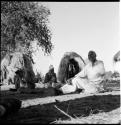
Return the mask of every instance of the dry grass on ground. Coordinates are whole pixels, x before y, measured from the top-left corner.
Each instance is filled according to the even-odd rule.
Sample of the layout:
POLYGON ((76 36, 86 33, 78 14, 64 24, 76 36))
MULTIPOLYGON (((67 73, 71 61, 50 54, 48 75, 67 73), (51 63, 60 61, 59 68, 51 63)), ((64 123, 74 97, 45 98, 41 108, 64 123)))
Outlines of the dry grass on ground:
POLYGON ((60 119, 53 122, 51 123, 60 124, 118 124, 120 123, 121 125, 121 119, 120 117, 121 113, 120 108, 117 109, 107 113, 101 111, 97 114, 94 114, 90 112, 90 115, 86 117, 78 117, 71 119, 66 120, 62 120, 60 119))

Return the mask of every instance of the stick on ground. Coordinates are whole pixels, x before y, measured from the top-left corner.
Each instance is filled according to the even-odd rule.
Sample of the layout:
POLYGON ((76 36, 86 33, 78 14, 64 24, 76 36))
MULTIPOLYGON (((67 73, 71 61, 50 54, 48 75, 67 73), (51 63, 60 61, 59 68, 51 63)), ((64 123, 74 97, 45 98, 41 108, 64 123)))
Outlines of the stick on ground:
POLYGON ((74 119, 74 118, 67 114, 67 113, 60 109, 55 105, 53 106, 57 109, 62 113, 70 118, 70 119, 74 119))

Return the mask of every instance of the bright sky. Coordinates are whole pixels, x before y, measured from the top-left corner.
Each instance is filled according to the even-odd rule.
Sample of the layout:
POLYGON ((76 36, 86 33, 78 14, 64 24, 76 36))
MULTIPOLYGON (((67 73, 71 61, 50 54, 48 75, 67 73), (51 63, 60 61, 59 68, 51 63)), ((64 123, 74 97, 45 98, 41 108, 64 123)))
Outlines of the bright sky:
POLYGON ((38 53, 36 59, 37 63, 37 68, 38 68, 45 74, 48 70, 49 64, 53 64, 55 68, 55 72, 57 72, 60 61, 62 57, 65 52, 74 51, 81 55, 83 59, 86 59, 89 51, 94 50, 97 54, 97 59, 104 61, 105 68, 107 71, 112 70, 113 70, 113 63, 112 59, 115 53, 116 54, 120 49, 120 39, 119 18, 119 2, 42 2, 42 4, 46 6, 50 9, 51 13, 50 17, 49 18, 49 25, 52 32, 52 42, 54 45, 54 49, 53 49, 51 57, 45 57, 43 56, 41 51, 38 53))

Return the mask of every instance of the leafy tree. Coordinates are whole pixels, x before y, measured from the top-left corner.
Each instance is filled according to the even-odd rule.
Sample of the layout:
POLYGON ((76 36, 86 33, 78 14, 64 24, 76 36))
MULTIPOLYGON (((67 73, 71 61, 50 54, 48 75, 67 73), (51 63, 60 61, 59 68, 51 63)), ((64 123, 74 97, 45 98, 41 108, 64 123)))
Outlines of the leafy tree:
POLYGON ((25 51, 29 53, 33 52, 32 51, 30 48, 31 44, 32 41, 36 40, 38 41, 38 45, 41 46, 45 54, 50 54, 53 48, 53 46, 51 42, 51 32, 48 27, 47 24, 49 22, 48 17, 51 14, 49 9, 45 7, 42 5, 40 5, 36 2, 21 2, 15 1, 11 2, 6 1, 2 1, 1 4, 1 51, 4 56, 4 53, 11 51, 15 51, 15 50, 20 48, 21 46, 23 49, 22 51, 26 50, 25 51))

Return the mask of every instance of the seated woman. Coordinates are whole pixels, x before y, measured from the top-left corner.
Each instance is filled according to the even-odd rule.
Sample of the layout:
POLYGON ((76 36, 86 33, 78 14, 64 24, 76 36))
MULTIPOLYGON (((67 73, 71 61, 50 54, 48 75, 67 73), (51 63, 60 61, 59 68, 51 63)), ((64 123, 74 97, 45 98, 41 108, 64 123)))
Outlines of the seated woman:
POLYGON ((49 67, 49 71, 47 72, 45 76, 44 83, 47 84, 51 85, 53 88, 53 84, 56 83, 57 83, 56 72, 55 74, 53 65, 50 65, 49 67))
POLYGON ((64 94, 75 92, 78 89, 82 89, 85 91, 83 92, 90 93, 95 93, 101 91, 102 91, 103 87, 102 89, 102 84, 100 83, 103 83, 105 72, 105 70, 103 62, 96 59, 96 53, 94 51, 90 51, 88 54, 89 63, 83 68, 83 70, 73 77, 73 78, 69 80, 69 82, 63 86, 56 90, 57 91, 62 92, 64 94))
POLYGON ((69 62, 67 76, 68 76, 67 79, 69 79, 73 77, 78 73, 79 73, 79 67, 77 63, 74 59, 70 59, 69 62))

